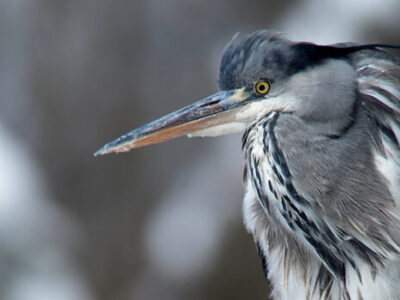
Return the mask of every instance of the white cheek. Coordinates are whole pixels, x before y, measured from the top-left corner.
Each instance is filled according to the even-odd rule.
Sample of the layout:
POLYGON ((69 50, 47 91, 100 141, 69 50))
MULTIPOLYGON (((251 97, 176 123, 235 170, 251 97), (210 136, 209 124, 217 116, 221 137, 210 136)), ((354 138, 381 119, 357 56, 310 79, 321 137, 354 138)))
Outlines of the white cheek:
POLYGON ((246 124, 245 123, 237 122, 230 122, 232 123, 228 123, 215 126, 209 128, 203 129, 187 134, 188 137, 204 137, 208 136, 208 137, 225 135, 228 134, 239 133, 243 132, 246 128, 246 124))
POLYGON ((236 115, 236 120, 243 122, 250 121, 254 121, 258 119, 258 115, 262 116, 268 113, 265 103, 262 102, 267 101, 269 100, 262 100, 260 101, 251 103, 242 108, 236 115))

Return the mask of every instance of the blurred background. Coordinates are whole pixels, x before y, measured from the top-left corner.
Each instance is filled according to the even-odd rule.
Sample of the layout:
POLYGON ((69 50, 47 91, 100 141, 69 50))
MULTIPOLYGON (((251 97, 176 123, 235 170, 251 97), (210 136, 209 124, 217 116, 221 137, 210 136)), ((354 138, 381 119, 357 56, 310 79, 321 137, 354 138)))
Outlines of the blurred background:
POLYGON ((0 0, 0 299, 10 300, 207 299, 267 299, 269 291, 252 238, 244 230, 241 217, 242 186, 241 177, 243 167, 239 136, 189 140, 184 138, 123 154, 93 158, 92 153, 105 143, 133 128, 215 92, 220 58, 223 48, 236 32, 248 33, 258 29, 269 28, 283 32, 293 39, 324 43, 350 41, 400 44, 400 2, 396 0, 321 1, 317 0, 222 0, 218 1, 182 0, 73 0, 65 1, 43 0, 0 0))

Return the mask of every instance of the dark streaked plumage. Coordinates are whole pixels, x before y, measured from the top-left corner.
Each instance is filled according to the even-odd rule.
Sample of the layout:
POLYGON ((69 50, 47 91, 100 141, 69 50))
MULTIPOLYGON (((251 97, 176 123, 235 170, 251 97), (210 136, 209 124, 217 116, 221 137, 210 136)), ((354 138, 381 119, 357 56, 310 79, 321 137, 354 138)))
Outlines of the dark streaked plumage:
MULTIPOLYGON (((270 78, 287 88, 295 73, 302 80, 312 80, 305 74, 316 72, 316 77, 326 71, 327 78, 337 60, 353 72, 351 85, 334 76, 319 96, 324 98, 313 98, 312 116, 299 116, 295 110, 285 113, 278 110, 256 121, 243 136, 243 146, 248 167, 247 188, 245 211, 247 226, 264 252, 269 266, 276 264, 279 274, 270 269, 269 277, 275 287, 274 294, 276 298, 295 299, 315 298, 350 299, 379 299, 400 299, 400 287, 393 283, 400 281, 400 224, 397 212, 400 198, 392 191, 388 187, 385 176, 395 175, 394 181, 399 182, 398 174, 382 174, 381 166, 376 161, 377 152, 384 156, 391 150, 392 159, 391 166, 399 173, 399 112, 399 66, 393 57, 373 46, 321 46, 321 54, 316 45, 301 43, 302 53, 296 53, 300 45, 272 36, 267 32, 258 32, 234 46, 229 46, 222 60, 220 87, 233 85, 228 81, 239 82, 252 81, 255 73, 258 78, 270 78), (231 63, 242 53, 247 54, 238 67, 231 63), (381 290, 386 283, 392 291, 385 293, 369 291, 374 289, 381 290), (335 89, 348 89, 347 96, 335 93, 335 89), (346 101, 344 107, 335 107, 334 101, 346 101), (385 284, 376 282, 378 272, 384 273, 381 279, 385 284), (300 281, 306 287, 303 293, 297 288, 300 281), (395 272, 389 275, 394 270, 386 270, 390 264, 395 264, 395 272), (254 65, 252 55, 257 56, 258 64, 254 65), (370 286, 366 277, 376 283, 370 286), (274 252, 279 258, 271 257, 270 252, 274 252), (259 65, 271 67, 264 71, 259 65), (330 126, 324 126, 323 122, 328 122, 330 126), (327 106, 318 105, 324 101, 327 106)), ((302 97, 303 90, 301 85, 297 97, 302 97)), ((317 85, 319 81, 305 83, 305 85, 317 85)), ((319 93, 312 92, 307 97, 313 97, 319 93)))
POLYGON ((245 189, 243 211, 246 228, 253 234, 266 275, 273 286, 273 299, 400 299, 400 66, 398 60, 382 48, 397 48, 384 45, 337 44, 324 46, 303 42, 292 42, 270 31, 259 31, 241 39, 236 38, 226 47, 220 66, 220 92, 183 109, 143 126, 104 146, 96 154, 126 151, 138 147, 167 140, 185 134, 192 136, 212 136, 243 131, 242 146, 246 162, 244 175, 245 189), (264 90, 256 90, 260 82, 264 90))

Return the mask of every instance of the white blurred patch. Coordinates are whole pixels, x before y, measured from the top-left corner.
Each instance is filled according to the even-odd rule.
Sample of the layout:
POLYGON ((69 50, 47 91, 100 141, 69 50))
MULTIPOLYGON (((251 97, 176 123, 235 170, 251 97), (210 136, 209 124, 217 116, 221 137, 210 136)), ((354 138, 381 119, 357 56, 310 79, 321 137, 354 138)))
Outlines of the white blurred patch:
POLYGON ((71 219, 50 201, 44 190, 43 180, 38 168, 27 151, 27 147, 13 136, 0 125, 0 183, 0 277, 8 280, 4 286, 0 286, 0 298, 6 300, 31 300, 42 299, 83 300, 92 299, 89 293, 86 281, 74 264, 69 252, 76 242, 78 232, 71 219))
POLYGON ((207 270, 212 266, 219 244, 223 237, 229 219, 240 220, 240 212, 242 192, 241 175, 242 157, 240 151, 239 136, 233 136, 216 141, 207 153, 202 157, 193 158, 195 162, 179 170, 174 171, 175 182, 168 194, 155 209, 148 221, 145 233, 148 257, 153 267, 164 276, 178 280, 183 280, 188 276, 194 276, 207 270))
POLYGON ((36 274, 24 274, 15 279, 10 287, 8 295, 6 294, 5 300, 49 300, 53 299, 60 300, 81 300, 92 299, 88 292, 87 288, 78 274, 67 268, 61 272, 56 274, 52 272, 36 274))
MULTIPOLYGON (((397 0, 384 0, 380 1, 370 0, 351 0, 353 1, 341 0, 332 1, 326 0, 308 0, 295 3, 278 24, 277 28, 286 33, 294 40, 302 40, 325 44, 350 41, 357 42, 363 35, 363 31, 367 29, 372 25, 377 24, 381 27, 391 28, 399 23, 398 13, 400 10, 400 2, 397 0)), ((366 41, 370 43, 375 41, 366 41)))

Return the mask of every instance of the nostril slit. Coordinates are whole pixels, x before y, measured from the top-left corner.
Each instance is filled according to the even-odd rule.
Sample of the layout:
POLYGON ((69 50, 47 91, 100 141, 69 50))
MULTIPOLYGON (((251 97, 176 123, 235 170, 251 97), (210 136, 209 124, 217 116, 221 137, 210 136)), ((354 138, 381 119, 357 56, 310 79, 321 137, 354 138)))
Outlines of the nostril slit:
POLYGON ((200 107, 200 108, 213 105, 218 103, 221 101, 219 100, 215 100, 207 103, 202 104, 200 107))

